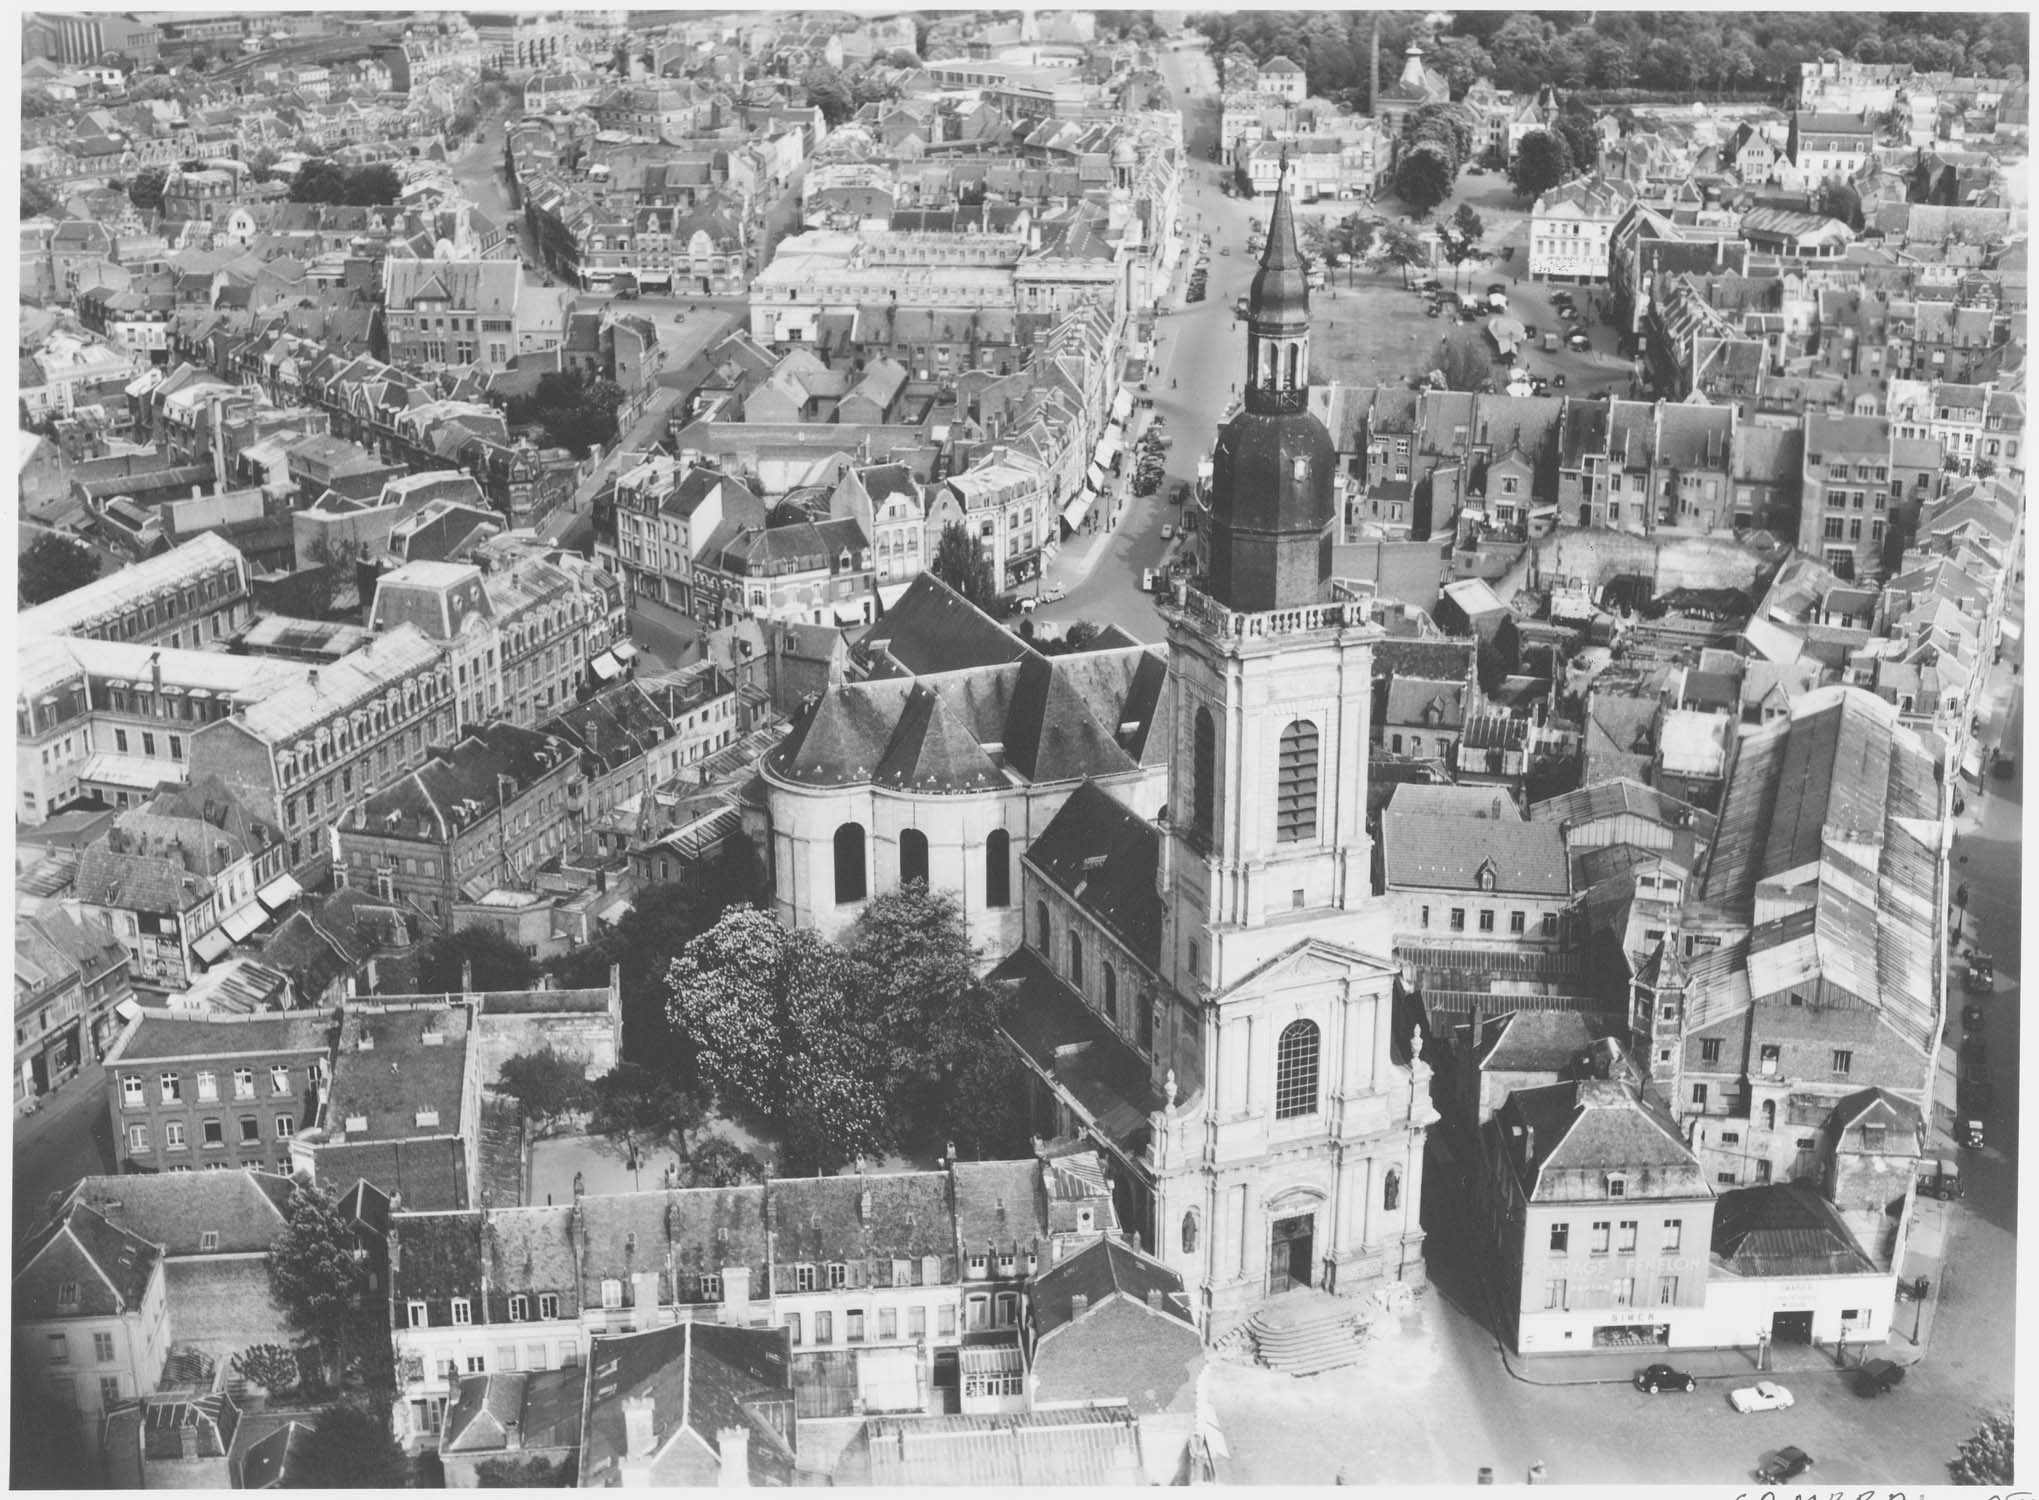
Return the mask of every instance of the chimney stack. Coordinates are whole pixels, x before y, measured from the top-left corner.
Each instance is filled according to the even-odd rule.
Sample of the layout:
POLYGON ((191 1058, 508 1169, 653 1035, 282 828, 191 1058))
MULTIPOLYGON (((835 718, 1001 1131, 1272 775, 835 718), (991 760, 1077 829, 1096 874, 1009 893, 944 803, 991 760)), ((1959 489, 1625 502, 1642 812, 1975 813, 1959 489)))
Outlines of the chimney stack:
POLYGON ((180 1457, 185 1460, 197 1460, 200 1456, 200 1435, 197 1423, 193 1421, 179 1427, 180 1457))
POLYGON ((1145 1294, 1146 1305, 1152 1310, 1157 1311, 1163 1310, 1162 1292, 1159 1287, 1150 1287, 1145 1294))
POLYGON ((1070 1322, 1078 1321, 1087 1314, 1089 1303, 1087 1295, 1079 1293, 1071 1295, 1070 1304, 1070 1322))
POLYGON ((625 1397, 622 1402, 626 1433, 626 1458, 637 1460, 649 1457, 655 1449, 654 1416, 654 1402, 652 1396, 625 1397))
POLYGON ((749 1432, 747 1428, 732 1427, 718 1430, 717 1443, 720 1462, 719 1487, 749 1487, 750 1481, 748 1462, 749 1432))

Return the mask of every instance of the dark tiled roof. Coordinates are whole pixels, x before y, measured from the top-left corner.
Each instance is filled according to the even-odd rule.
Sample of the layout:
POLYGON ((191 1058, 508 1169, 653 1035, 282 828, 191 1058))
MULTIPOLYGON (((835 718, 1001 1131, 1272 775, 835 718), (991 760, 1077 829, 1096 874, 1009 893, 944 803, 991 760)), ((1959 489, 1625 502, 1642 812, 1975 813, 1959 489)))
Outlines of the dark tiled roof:
POLYGON ((1112 1297, 1124 1297, 1146 1305, 1150 1292, 1159 1295, 1158 1310, 1188 1326, 1195 1327, 1185 1301, 1184 1283, 1178 1272, 1113 1239, 1103 1238, 1037 1276, 1030 1287, 1030 1299, 1038 1333, 1042 1338, 1078 1318, 1073 1299, 1079 1296, 1087 1298, 1087 1311, 1094 1311, 1112 1297))
MULTIPOLYGON (((1146 1060, 1049 971, 1032 948, 1020 948, 991 971, 989 979, 1016 984, 1016 1000, 1004 1024, 1005 1031, 1033 1065, 1070 1094, 1117 1149, 1137 1160, 1151 1138, 1151 1115, 1165 1104, 1146 1060)), ((1178 1079, 1184 1095, 1195 1093, 1194 1079, 1178 1079)))
POLYGON ((132 1062, 263 1054, 327 1052, 333 1039, 333 1017, 321 1011, 284 1017, 266 1016, 243 1019, 200 1019, 170 1018, 145 1014, 121 1051, 118 1062, 132 1062))
POLYGON ((248 1169, 190 1174, 101 1176, 84 1178, 72 1189, 73 1201, 94 1208, 111 1223, 164 1249, 170 1256, 266 1252, 286 1224, 292 1183, 288 1177, 248 1169), (205 1246, 202 1235, 217 1235, 216 1244, 205 1246))
POLYGON ((1715 1206, 1711 1251, 1736 1276, 1792 1277, 1873 1273, 1876 1268, 1834 1207, 1810 1186, 1794 1183, 1749 1187, 1721 1194, 1715 1206))
POLYGON ((17 1323, 64 1317, 112 1316, 139 1308, 160 1257, 155 1245, 114 1225, 89 1206, 76 1205, 31 1238, 17 1252, 12 1311, 17 1323), (69 1285, 77 1287, 76 1301, 65 1301, 60 1294, 69 1285))
POLYGON ((460 1126, 466 1049, 471 1044, 469 1012, 463 1004, 424 1009, 383 1011, 351 1007, 345 1012, 327 1110, 332 1139, 354 1142, 454 1135, 460 1126), (347 1120, 354 1117, 366 1118, 364 1130, 348 1129, 347 1120), (437 1121, 420 1124, 417 1115, 425 1110, 436 1112, 437 1121))
POLYGON ((1150 969, 1159 966, 1162 912, 1157 882, 1161 830, 1130 811, 1092 781, 1083 782, 1027 850, 1026 859, 1127 946, 1150 969))
POLYGON ((583 1486, 612 1485, 627 1452, 624 1401, 649 1397, 652 1402, 655 1481, 663 1485, 718 1485, 717 1433, 733 1427, 749 1431, 750 1478, 753 1484, 788 1485, 793 1481, 793 1396, 789 1334, 786 1330, 728 1327, 702 1322, 683 1322, 672 1326, 618 1337, 598 1336, 590 1343, 581 1471, 583 1486))
POLYGON ((931 688, 916 684, 907 698, 897 729, 873 778, 876 784, 919 794, 962 793, 1002 788, 1010 784, 975 738, 931 688))
POLYGON ((1048 1228, 1047 1195, 1040 1164, 1034 1160, 987 1162, 956 1162, 952 1165, 956 1238, 967 1251, 982 1247, 1017 1250, 1036 1243, 1048 1228))
MULTIPOLYGON (((858 652, 870 660, 874 676, 919 675, 1013 662, 1030 651, 1029 647, 929 571, 922 573, 864 637, 858 652)), ((883 467, 905 473, 903 465, 891 465, 883 467)))
MULTIPOLYGON (((1567 1011, 1522 1011, 1497 1015, 1481 1023, 1481 1035, 1476 1041, 1476 1061, 1484 1071, 1558 1074, 1571 1065, 1583 1050, 1609 1032, 1609 1026, 1588 1015, 1567 1011)), ((1496 996, 1496 1004, 1506 1005, 1506 996, 1496 996)))
POLYGON ((1599 1200, 1607 1195, 1606 1176, 1612 1172, 1628 1174, 1628 1198, 1703 1197, 1710 1192, 1699 1162, 1679 1136, 1675 1125, 1656 1102, 1622 1080, 1590 1078, 1513 1091, 1498 1117, 1495 1128, 1509 1134, 1502 1146, 1517 1167, 1530 1197, 1541 1202, 1599 1200), (1518 1125, 1527 1127, 1519 1145, 1512 1134, 1518 1125))
POLYGON ((1559 897, 1570 895, 1569 869, 1561 830, 1547 823, 1497 821, 1423 813, 1402 813, 1391 808, 1382 818, 1382 849, 1386 880, 1390 889, 1440 888, 1473 892, 1482 890, 1482 873, 1491 870, 1493 893, 1559 897))
POLYGON ((949 1179, 944 1172, 918 1172, 802 1179, 774 1179, 769 1190, 769 1210, 773 1235, 773 1253, 781 1264, 835 1259, 912 1259, 955 1254, 954 1221, 949 1199, 949 1179))
POLYGON ((325 1144, 317 1151, 320 1176, 341 1180, 365 1179, 385 1192, 400 1196, 403 1207, 420 1210, 449 1210, 465 1206, 470 1196, 461 1142, 449 1137, 429 1140, 391 1140, 325 1144))

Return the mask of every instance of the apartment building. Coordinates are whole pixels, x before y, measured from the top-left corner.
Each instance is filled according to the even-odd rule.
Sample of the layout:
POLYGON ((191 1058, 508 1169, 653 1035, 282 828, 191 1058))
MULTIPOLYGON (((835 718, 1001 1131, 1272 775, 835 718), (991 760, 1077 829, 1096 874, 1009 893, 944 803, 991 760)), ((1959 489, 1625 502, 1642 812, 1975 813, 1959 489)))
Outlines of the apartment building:
POLYGON ((115 1012, 133 993, 128 949, 100 925, 84 922, 63 909, 17 912, 15 935, 14 1072, 13 1100, 17 1112, 77 1075, 84 1066, 102 1055, 119 1023, 115 1012))
POLYGON ((529 878, 539 864, 570 845, 571 785, 582 777, 571 745, 550 735, 499 720, 468 728, 456 744, 432 747, 423 763, 347 807, 334 825, 335 879, 372 888, 380 898, 400 900, 441 928, 449 922, 455 903, 529 878))
POLYGON ((312 884, 329 864, 331 829, 346 808, 388 786, 424 761, 428 745, 449 743, 457 726, 452 674, 436 645, 414 626, 404 625, 376 637, 368 646, 330 666, 309 669, 303 681, 201 729, 192 742, 193 774, 218 776, 241 804, 282 831, 288 850, 288 870, 303 883, 312 884))
POLYGON ((86 585, 17 615, 18 638, 56 635, 197 649, 206 645, 218 649, 252 622, 251 570, 245 556, 217 534, 205 533, 164 553, 103 576, 86 585))
POLYGON ((298 1132, 318 1124, 330 1075, 335 1019, 326 1012, 195 1018, 142 1011, 120 1035, 105 1058, 107 1110, 120 1171, 159 1173, 248 1167, 285 1174, 291 1172, 291 1144, 298 1132))
POLYGON ((167 1281, 161 1247, 110 1223, 103 1214, 79 1203, 31 1236, 18 1252, 12 1287, 16 1379, 30 1380, 61 1409, 77 1414, 82 1431, 121 1403, 155 1391, 170 1351, 167 1281))
POLYGON ((1576 179, 1537 197, 1530 215, 1529 275, 1536 279, 1583 285, 1605 283, 1609 278, 1614 230, 1635 200, 1635 192, 1625 184, 1593 176, 1576 179))
POLYGON ((384 307, 390 360, 400 365, 479 365, 492 371, 506 368, 518 350, 517 324, 523 268, 518 260, 426 260, 390 258, 383 266, 384 307))
POLYGON ((1808 556, 1816 556, 1842 580, 1881 577, 1888 511, 1893 500, 1904 496, 1893 493, 1891 423, 1887 418, 1807 411, 1805 416, 1798 545, 1808 556))
POLYGON ((689 614, 697 613, 695 562, 708 540, 725 526, 762 529, 767 518, 764 503, 740 478, 704 467, 655 457, 625 472, 617 480, 615 498, 617 542, 613 568, 628 597, 645 596, 689 614))

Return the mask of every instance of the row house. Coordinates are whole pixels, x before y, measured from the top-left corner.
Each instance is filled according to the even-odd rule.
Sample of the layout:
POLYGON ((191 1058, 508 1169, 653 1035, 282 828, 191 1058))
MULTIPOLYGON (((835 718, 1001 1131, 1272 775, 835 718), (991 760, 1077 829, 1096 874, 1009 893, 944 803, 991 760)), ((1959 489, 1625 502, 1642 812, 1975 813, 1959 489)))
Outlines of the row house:
POLYGON ((618 682, 542 723, 538 730, 564 744, 577 756, 580 774, 566 785, 571 854, 598 859, 625 842, 630 828, 619 821, 626 804, 642 805, 653 789, 678 777, 691 749, 698 754, 704 740, 691 734, 692 744, 683 743, 675 713, 691 721, 698 714, 734 736, 734 693, 716 693, 716 669, 704 662, 695 676, 657 691, 635 681, 618 682))
POLYGON ((62 908, 17 912, 14 952, 14 1009, 15 1059, 13 1099, 17 1116, 78 1074, 84 1067, 104 1055, 120 1024, 119 1013, 133 993, 130 951, 116 936, 62 908))
POLYGON ((1531 208, 1529 235, 1529 274, 1535 279, 1584 285, 1605 283, 1609 277, 1611 245, 1615 228, 1634 202, 1637 194, 1626 185, 1592 176, 1578 179, 1540 195, 1531 208))
POLYGON ((16 628, 21 639, 55 635, 190 648, 223 642, 252 622, 251 573, 245 558, 228 543, 209 532, 133 566, 119 570, 18 615, 16 628))
POLYGON ((1024 1408, 1024 1370, 1019 1348, 1028 1281, 1117 1228, 1102 1165, 1081 1154, 1040 1161, 953 1163, 939 1171, 770 1181, 758 1186, 667 1189, 606 1196, 576 1194, 571 1204, 439 1214, 399 1213, 392 1220, 390 1316, 399 1377, 398 1429, 410 1447, 433 1446, 447 1402, 463 1375, 555 1369, 585 1361, 593 1340, 688 1323, 785 1330, 799 1411, 812 1418, 887 1411, 988 1413, 1024 1408))
POLYGON ((322 1107, 331 1077, 336 1017, 324 1012, 196 1018, 144 1011, 131 1020, 105 1056, 107 1119, 121 1173, 166 1173, 250 1168, 289 1173, 291 1143, 299 1133, 322 1124, 322 1107))
POLYGON ((521 264, 508 260, 411 260, 392 258, 383 267, 384 315, 391 360, 399 363, 479 365, 494 371, 507 368, 518 347, 517 316, 522 287, 521 264))
POLYGON ((160 1246, 122 1229, 88 1206, 75 1205, 27 1239, 17 1257, 12 1289, 17 1377, 77 1420, 81 1429, 136 1397, 153 1393, 163 1376, 171 1350, 165 1258, 160 1246))
POLYGON ((449 923, 454 903, 528 880, 536 867, 568 846, 569 786, 581 772, 569 745, 539 731, 495 720, 469 729, 451 747, 435 746, 422 766, 345 810, 334 827, 335 879, 371 887, 380 898, 398 900, 442 927, 449 923))
POLYGON ((727 521, 704 540, 695 559, 694 617, 709 627, 728 625, 745 616, 845 625, 870 623, 875 615, 876 598, 869 541, 855 518, 817 521, 802 519, 760 528, 727 521))
POLYGON ((765 507, 755 493, 736 476, 655 456, 618 476, 615 492, 616 543, 613 557, 599 556, 621 582, 626 597, 646 597, 699 618, 696 605, 702 586, 696 577, 696 562, 712 537, 731 526, 747 530, 765 526, 765 507))
POLYGON ((1901 481, 1893 494, 1892 427, 1887 418, 1808 412, 1804 420, 1804 449, 1801 476, 1798 545, 1807 555, 1816 556, 1841 579, 1871 578, 1882 575, 1886 527, 1892 502, 1905 499, 1901 481))
POLYGON ((199 730, 192 743, 193 774, 216 775, 245 807, 281 830, 288 849, 288 871, 302 882, 316 880, 330 859, 330 830, 345 810, 404 776, 425 762, 428 746, 450 743, 457 725, 452 674, 437 646, 414 626, 398 626, 331 666, 310 668, 303 681, 199 730))

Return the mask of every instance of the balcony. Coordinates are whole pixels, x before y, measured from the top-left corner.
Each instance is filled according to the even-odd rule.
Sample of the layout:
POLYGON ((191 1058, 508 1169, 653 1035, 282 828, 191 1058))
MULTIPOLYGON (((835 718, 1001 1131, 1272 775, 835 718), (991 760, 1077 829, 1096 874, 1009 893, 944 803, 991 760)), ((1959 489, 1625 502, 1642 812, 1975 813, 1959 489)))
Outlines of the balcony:
POLYGON ((1173 608, 1210 635, 1229 640, 1268 640, 1364 627, 1369 623, 1366 603, 1352 599, 1269 611, 1247 612, 1231 610, 1185 582, 1178 584, 1173 608))

